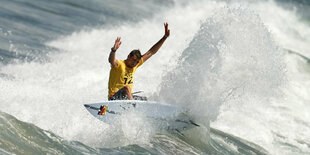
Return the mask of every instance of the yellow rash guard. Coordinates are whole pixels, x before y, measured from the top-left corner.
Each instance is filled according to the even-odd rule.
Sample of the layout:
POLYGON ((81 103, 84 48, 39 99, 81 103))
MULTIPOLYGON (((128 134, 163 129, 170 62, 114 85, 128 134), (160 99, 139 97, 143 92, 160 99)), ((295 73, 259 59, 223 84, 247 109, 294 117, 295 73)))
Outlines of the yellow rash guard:
POLYGON ((127 85, 130 87, 131 91, 132 91, 133 84, 134 78, 134 74, 137 68, 143 64, 143 58, 141 58, 138 64, 133 68, 131 68, 127 67, 124 60, 117 60, 118 62, 118 66, 111 68, 110 73, 108 88, 109 90, 109 98, 113 96, 117 91, 127 85))

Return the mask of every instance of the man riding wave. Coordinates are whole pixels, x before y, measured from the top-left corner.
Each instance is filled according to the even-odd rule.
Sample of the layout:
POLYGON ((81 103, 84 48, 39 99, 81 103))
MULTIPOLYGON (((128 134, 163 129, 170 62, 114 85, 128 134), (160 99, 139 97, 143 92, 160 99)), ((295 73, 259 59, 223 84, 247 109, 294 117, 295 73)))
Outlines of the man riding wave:
POLYGON ((170 31, 168 27, 168 23, 164 23, 165 32, 164 36, 143 55, 140 54, 142 53, 138 50, 134 50, 129 53, 126 60, 118 60, 115 58, 115 54, 117 50, 120 46, 122 42, 120 37, 117 37, 117 38, 114 45, 111 49, 110 55, 108 60, 111 65, 109 81, 108 87, 109 91, 108 99, 111 100, 123 100, 130 99, 128 100, 139 99, 143 99, 143 98, 136 96, 132 95, 132 90, 134 79, 134 74, 137 68, 140 66, 159 50, 159 49, 165 41, 169 36, 170 35, 170 31))

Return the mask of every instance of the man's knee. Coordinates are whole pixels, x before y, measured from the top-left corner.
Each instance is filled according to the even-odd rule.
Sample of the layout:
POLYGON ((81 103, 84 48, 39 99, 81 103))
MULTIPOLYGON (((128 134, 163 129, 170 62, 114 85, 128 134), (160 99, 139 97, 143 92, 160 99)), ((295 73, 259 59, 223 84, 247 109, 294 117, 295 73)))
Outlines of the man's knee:
POLYGON ((125 92, 131 93, 131 91, 130 86, 127 85, 123 87, 125 92))

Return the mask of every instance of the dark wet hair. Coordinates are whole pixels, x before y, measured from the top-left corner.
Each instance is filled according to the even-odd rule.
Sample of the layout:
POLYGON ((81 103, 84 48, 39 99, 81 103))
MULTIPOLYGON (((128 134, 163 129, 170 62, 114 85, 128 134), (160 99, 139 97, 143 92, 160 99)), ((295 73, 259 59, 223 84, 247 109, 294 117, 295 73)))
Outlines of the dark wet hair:
POLYGON ((132 50, 129 55, 130 55, 131 58, 133 56, 136 55, 138 59, 141 59, 142 56, 140 50, 136 49, 137 50, 132 50))

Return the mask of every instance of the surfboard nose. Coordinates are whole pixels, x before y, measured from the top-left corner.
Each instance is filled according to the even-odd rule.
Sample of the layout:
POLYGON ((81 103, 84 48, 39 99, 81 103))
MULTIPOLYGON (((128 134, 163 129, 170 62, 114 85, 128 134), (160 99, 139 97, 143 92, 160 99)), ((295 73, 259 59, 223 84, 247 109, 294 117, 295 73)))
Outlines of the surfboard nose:
POLYGON ((88 104, 84 104, 84 107, 87 108, 95 110, 99 110, 99 108, 95 107, 94 107, 88 104))

